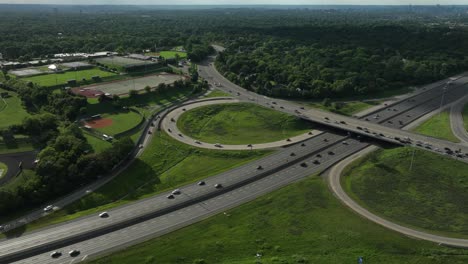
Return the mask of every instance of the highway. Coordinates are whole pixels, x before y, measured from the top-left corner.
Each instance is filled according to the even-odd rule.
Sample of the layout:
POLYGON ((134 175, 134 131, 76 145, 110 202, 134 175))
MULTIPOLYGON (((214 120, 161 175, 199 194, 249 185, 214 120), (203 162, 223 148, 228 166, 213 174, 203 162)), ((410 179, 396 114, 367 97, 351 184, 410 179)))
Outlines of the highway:
POLYGON ((426 90, 411 97, 370 114, 360 119, 345 116, 316 109, 302 109, 295 103, 256 94, 234 84, 219 74, 213 65, 214 56, 205 63, 199 66, 199 74, 221 90, 230 93, 239 100, 248 101, 300 117, 306 120, 369 137, 398 144, 411 144, 412 146, 439 153, 450 152, 452 157, 468 162, 468 146, 426 136, 399 129, 427 113, 454 102, 468 93, 468 76, 458 76, 453 78, 453 85, 446 85, 450 78, 427 86, 426 90), (402 143, 407 139, 411 139, 409 143, 402 143), (461 151, 458 155, 454 151, 461 151))
POLYGON ((242 144, 234 145, 224 144, 216 146, 216 142, 208 143, 194 139, 180 131, 177 124, 180 116, 187 111, 200 107, 205 106, 219 104, 230 104, 239 102, 240 101, 230 98, 220 98, 217 100, 201 100, 195 101, 189 105, 184 105, 172 110, 165 116, 161 122, 161 126, 164 131, 173 138, 185 144, 200 148, 221 150, 255 150, 277 148, 292 145, 322 133, 322 131, 315 129, 303 134, 273 142, 254 144, 242 144))
POLYGON ((465 128, 464 123, 462 112, 464 107, 468 102, 468 96, 465 96, 455 104, 452 105, 450 109, 450 120, 451 128, 453 133, 459 140, 465 144, 468 144, 468 133, 465 128))
MULTIPOLYGON (((325 132, 304 142, 303 146, 299 144, 289 147, 262 159, 205 180, 206 185, 191 184, 180 188, 182 193, 173 199, 165 198, 170 193, 166 193, 117 208, 109 210, 110 217, 105 219, 92 215, 31 233, 16 239, 0 241, 0 263, 14 259, 22 263, 69 263, 72 259, 64 255, 54 262, 48 254, 52 251, 62 247, 66 249, 73 248, 80 249, 83 257, 91 256, 141 241, 141 234, 145 234, 145 238, 164 233, 212 214, 232 207, 241 202, 258 197, 267 191, 271 191, 308 175, 322 171, 342 159, 368 146, 370 144, 346 136, 346 131, 342 134, 325 132), (174 213, 179 221, 170 220, 164 224, 163 216, 169 218, 174 213), (200 210, 207 204, 215 204, 215 201, 219 202, 208 209, 200 210), (213 187, 217 183, 223 184, 223 188, 217 189, 213 187), (257 169, 260 164, 264 170, 257 169), (197 213, 188 210, 194 210, 198 208, 197 213)), ((222 85, 223 89, 239 92, 241 100, 249 101, 301 116, 305 119, 320 120, 319 123, 380 139, 384 139, 371 133, 388 133, 384 140, 396 142, 393 133, 400 135, 406 132, 397 129, 353 118, 338 116, 318 110, 318 118, 311 114, 317 114, 314 110, 299 109, 296 105, 278 100, 274 100, 253 94, 224 81, 222 85), (360 131, 356 126, 366 124, 369 133, 360 131), (324 117, 329 117, 328 123, 324 117), (338 123, 345 120, 345 124, 338 123)), ((408 109, 395 114, 395 118, 412 110, 408 109)), ((447 142, 434 142, 432 138, 428 142, 444 146, 447 142)), ((419 140, 417 135, 409 133, 415 140, 419 140)), ((425 109, 423 102, 420 109, 425 109)), ((448 100, 442 104, 450 103, 448 100)))

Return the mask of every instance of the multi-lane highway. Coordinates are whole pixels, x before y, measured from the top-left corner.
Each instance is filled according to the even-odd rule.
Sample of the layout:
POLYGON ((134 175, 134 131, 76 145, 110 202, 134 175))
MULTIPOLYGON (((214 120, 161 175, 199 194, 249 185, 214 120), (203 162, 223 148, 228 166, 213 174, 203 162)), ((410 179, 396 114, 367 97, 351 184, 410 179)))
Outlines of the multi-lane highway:
MULTIPOLYGON (((20 263, 60 263, 76 261, 135 243, 147 238, 165 233, 213 214, 232 207, 240 203, 251 200, 265 193, 312 174, 322 171, 342 159, 366 147, 369 143, 361 142, 354 138, 347 137, 345 133, 327 132, 298 144, 290 147, 252 163, 210 178, 206 179, 202 185, 195 183, 180 188, 181 194, 175 195, 173 199, 168 199, 169 192, 108 211, 111 217, 103 218, 93 215, 31 233, 19 238, 0 242, 0 262, 10 262, 14 260, 20 263), (53 260, 49 255, 50 251, 60 249, 64 255, 53 260), (66 250, 79 249, 82 254, 74 258, 68 256, 66 250), (218 189, 214 184, 220 184, 218 189)), ((216 71, 208 64, 200 67, 201 73, 214 82, 221 83, 221 87, 240 99, 257 103, 343 130, 394 142, 400 142, 394 137, 402 137, 407 134, 400 130, 363 120, 340 116, 320 111, 300 109, 295 104, 263 97, 247 91, 221 78, 215 78, 216 71), (365 126, 369 132, 362 131, 365 126)), ((396 118, 420 107, 422 114, 429 99, 407 109, 396 112, 392 118, 396 118)), ((435 141, 430 137, 427 142, 422 141, 424 147, 429 143, 434 151, 439 146, 447 146, 445 141, 435 141)), ((412 133, 407 133, 416 144, 422 138, 412 133)), ((442 104, 448 104, 447 99, 442 104)), ((457 89, 452 93, 459 93, 457 89)), ((392 108, 399 107, 395 104, 392 108)))
POLYGON ((468 162, 468 146, 463 145, 410 132, 399 129, 427 113, 454 102, 468 93, 468 77, 458 76, 429 85, 423 91, 411 97, 370 114, 360 119, 345 116, 316 109, 302 109, 295 103, 283 100, 274 99, 251 92, 232 83, 219 73, 213 65, 214 56, 209 61, 199 66, 200 75, 222 90, 230 93, 240 100, 248 101, 300 117, 310 121, 368 137, 399 144, 410 144, 415 147, 441 153, 449 152, 452 157, 468 162), (451 81, 451 85, 446 84, 451 81))

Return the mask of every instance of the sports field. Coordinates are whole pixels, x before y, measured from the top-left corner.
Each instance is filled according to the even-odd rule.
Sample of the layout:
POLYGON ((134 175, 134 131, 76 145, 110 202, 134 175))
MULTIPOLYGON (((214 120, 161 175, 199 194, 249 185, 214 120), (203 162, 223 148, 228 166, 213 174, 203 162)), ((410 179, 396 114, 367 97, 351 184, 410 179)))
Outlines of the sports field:
POLYGON ((5 98, 0 98, 0 129, 5 128, 11 125, 22 123, 23 119, 29 116, 29 113, 24 109, 20 100, 15 93, 1 89, 0 88, 0 92, 8 92, 11 97, 5 98))
POLYGON ((30 81, 44 87, 53 86, 62 84, 66 84, 68 81, 73 79, 79 82, 84 78, 89 81, 94 76, 98 76, 102 78, 104 77, 113 76, 117 74, 111 72, 103 71, 97 68, 92 69, 83 70, 75 71, 71 71, 60 73, 49 74, 23 78, 21 79, 25 81, 30 81))
POLYGON ((158 52, 146 53, 146 55, 151 56, 161 56, 167 59, 175 58, 177 53, 179 56, 179 58, 185 58, 187 57, 187 53, 186 52, 174 51, 162 51, 158 52))
MULTIPOLYGON (((96 85, 85 87, 88 89, 96 91, 100 91, 104 93, 108 93, 114 95, 123 95, 128 94, 130 90, 135 90, 139 91, 144 89, 146 86, 155 87, 160 83, 171 84, 178 80, 185 78, 181 75, 169 74, 158 74, 144 77, 112 82, 96 85)), ((86 90, 82 88, 74 88, 73 92, 89 97, 93 97, 83 92, 86 90)))
POLYGON ((154 62, 150 61, 146 61, 129 58, 117 56, 112 56, 114 57, 106 57, 97 59, 96 62, 106 65, 109 67, 119 67, 138 66, 147 64, 151 64, 154 62))
POLYGON ((141 121, 143 117, 132 111, 123 112, 112 114, 108 113, 102 114, 102 118, 91 121, 85 122, 86 125, 90 126, 98 131, 103 133, 109 135, 113 136, 131 129, 138 125, 141 121))

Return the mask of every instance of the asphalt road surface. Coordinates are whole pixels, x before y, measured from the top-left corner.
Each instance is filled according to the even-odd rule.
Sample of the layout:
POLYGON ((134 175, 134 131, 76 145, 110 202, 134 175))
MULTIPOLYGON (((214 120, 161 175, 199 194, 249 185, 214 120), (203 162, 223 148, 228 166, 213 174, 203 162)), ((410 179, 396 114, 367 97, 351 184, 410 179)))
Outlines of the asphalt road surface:
POLYGON ((376 146, 370 146, 365 149, 346 158, 331 169, 328 175, 328 180, 330 188, 338 199, 342 201, 347 206, 365 218, 385 227, 400 233, 414 238, 421 239, 444 245, 448 245, 456 247, 468 248, 468 239, 460 239, 440 236, 423 232, 405 227, 394 223, 380 217, 370 212, 351 199, 343 189, 341 185, 340 178, 343 171, 347 166, 355 160, 375 150, 376 146))
POLYGON ((375 138, 381 140, 399 144, 405 144, 435 152, 443 153, 450 149, 451 157, 468 162, 468 146, 426 136, 399 129, 427 113, 435 110, 438 108, 451 103, 462 97, 468 93, 468 89, 466 84, 468 77, 462 76, 454 77, 453 85, 446 85, 449 79, 432 84, 425 87, 426 91, 417 94, 411 98, 387 107, 360 119, 340 115, 316 109, 301 109, 297 104, 283 100, 275 99, 253 93, 242 88, 232 83, 217 72, 212 63, 213 58, 199 66, 200 76, 206 79, 213 85, 226 92, 228 92, 240 100, 253 102, 276 110, 295 115, 307 120, 365 136, 375 138), (403 143, 402 140, 409 139, 407 143, 403 143), (375 115, 381 116, 374 120, 375 115), (459 151, 458 157, 455 151, 459 151))
MULTIPOLYGON (((252 199, 281 186, 281 182, 287 185, 287 180, 293 181, 314 173, 321 171, 347 156, 368 146, 368 144, 342 135, 330 133, 324 133, 305 142, 303 147, 299 144, 292 146, 258 161, 243 166, 231 171, 206 179, 206 186, 201 186, 193 184, 181 188, 181 194, 172 199, 166 199, 167 193, 114 209, 109 211, 110 217, 103 220, 95 215, 82 218, 32 233, 16 239, 0 242, 0 261, 6 261, 7 257, 11 256, 23 263, 68 263, 71 259, 64 256, 56 262, 52 261, 48 254, 51 250, 66 247, 62 250, 73 248, 81 250, 83 257, 90 256, 141 241, 141 234, 146 234, 145 238, 156 235, 160 232, 169 231, 191 222, 197 217, 201 219, 210 215, 214 211, 218 212, 224 210, 244 201, 246 192, 252 199), (217 205, 211 210, 198 213, 183 210, 199 206, 203 207, 207 202, 218 201, 217 205), (174 213, 178 214, 176 218, 187 222, 170 221, 163 227, 155 227, 164 222, 157 219, 174 213), (223 188, 219 189, 213 188, 216 183, 222 184, 223 188), (242 195, 236 196, 235 194, 248 189, 242 195), (264 170, 256 169, 260 164, 264 170), (123 230, 127 230, 126 234, 122 235, 123 230), (228 197, 234 197, 231 201, 228 197)), ((294 105, 283 102, 274 104, 272 100, 239 89, 241 99, 265 104, 294 114, 298 108, 294 105)), ((403 133, 396 129, 388 128, 377 124, 350 118, 346 119, 346 124, 336 126, 332 117, 330 126, 339 128, 363 123, 369 127, 369 131, 382 133, 383 130, 390 129, 388 133, 403 133)), ((319 116, 320 123, 328 124, 319 116)), ((230 89, 238 89, 232 85, 230 89)), ((347 130, 355 131, 347 127, 347 130)))
POLYGON ((184 105, 170 111, 163 119, 161 125, 164 131, 173 138, 186 144, 196 147, 208 149, 237 150, 269 149, 287 146, 300 142, 322 133, 322 131, 315 129, 300 135, 273 142, 254 144, 231 145, 225 144, 216 145, 216 143, 208 143, 194 139, 180 131, 177 125, 177 122, 180 116, 187 111, 200 107, 205 106, 219 104, 227 104, 240 102, 237 100, 219 98, 218 100, 200 100, 190 104, 191 105, 184 105))
POLYGON ((31 151, 27 152, 14 153, 4 154, 0 154, 0 162, 5 163, 8 168, 7 173, 0 178, 0 186, 8 182, 20 172, 19 164, 22 163, 23 169, 30 169, 34 167, 34 162, 37 155, 37 151, 31 151))

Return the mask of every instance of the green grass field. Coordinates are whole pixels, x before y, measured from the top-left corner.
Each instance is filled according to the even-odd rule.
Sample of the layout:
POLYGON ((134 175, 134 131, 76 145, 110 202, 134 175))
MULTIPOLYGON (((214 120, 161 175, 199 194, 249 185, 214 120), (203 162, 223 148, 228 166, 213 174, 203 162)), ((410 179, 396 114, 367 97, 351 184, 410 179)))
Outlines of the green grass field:
POLYGON ((462 116, 463 114, 463 119, 466 132, 467 130, 468 132, 468 104, 466 104, 463 109, 462 116))
POLYGON ((186 52, 172 51, 159 51, 161 52, 156 52, 146 53, 146 55, 151 56, 161 56, 167 59, 175 58, 176 54, 180 55, 179 56, 179 58, 185 58, 187 57, 187 53, 186 52))
POLYGON ((5 174, 6 176, 6 174, 8 170, 8 166, 7 168, 6 164, 0 162, 0 178, 2 178, 5 174))
POLYGON ((232 96, 231 94, 215 89, 215 90, 211 92, 207 95, 206 94, 205 98, 222 97, 228 97, 232 96))
POLYGON ((235 144, 253 144, 277 141, 308 132, 312 127, 312 125, 292 116, 266 108, 247 103, 236 103, 234 104, 212 105, 202 107, 188 111, 179 118, 177 124, 180 130, 187 135, 199 140, 210 143, 235 144))
POLYGON ((8 92, 11 97, 5 98, 0 98, 0 129, 5 128, 11 125, 18 124, 22 122, 24 118, 30 116, 28 112, 24 108, 21 101, 18 97, 16 93, 0 89, 0 93, 3 92, 8 92))
POLYGON ((94 153, 99 153, 108 148, 111 146, 111 143, 107 141, 100 139, 97 138, 93 136, 83 133, 83 134, 87 141, 91 146, 94 153))
POLYGON ((30 151, 34 149, 34 148, 33 144, 28 141, 30 140, 27 140, 27 136, 19 135, 15 135, 15 140, 12 142, 7 142, 6 144, 2 136, 0 136, 0 154, 3 154, 21 152, 30 151))
POLYGON ((442 139, 445 139, 454 142, 459 142, 459 139, 453 135, 450 124, 450 114, 448 111, 444 111, 439 114, 437 114, 432 117, 413 130, 415 132, 426 135, 442 139))
POLYGON ((350 102, 332 102, 330 106, 326 106, 321 103, 308 103, 307 105, 323 110, 340 114, 350 116, 364 110, 379 104, 382 103, 379 101, 354 101, 350 102))
POLYGON ((23 78, 21 79, 25 81, 30 81, 44 87, 54 86, 60 84, 66 84, 68 80, 75 79, 78 83, 85 77, 88 81, 94 76, 100 76, 101 78, 111 76, 115 76, 116 74, 111 72, 103 71, 97 68, 84 70, 74 71, 70 71, 62 73, 52 74, 43 75, 23 78))
POLYGON ((357 161, 347 168, 343 180, 343 185, 347 191, 357 201, 374 212, 384 217, 406 225, 448 235, 459 237, 468 237, 468 191, 468 165, 447 157, 429 152, 406 147, 392 149, 378 150, 365 158, 357 161), (414 159, 411 165, 413 151, 415 151, 414 159))
POLYGON ((112 125, 106 127, 95 129, 105 134, 112 135, 112 136, 126 131, 131 129, 138 125, 141 121, 143 117, 135 112, 130 111, 126 112, 122 112, 114 114, 103 114, 101 118, 109 118, 113 121, 112 125))
POLYGON ((410 239, 363 219, 346 208, 330 193, 325 182, 319 177, 310 177, 305 180, 291 185, 231 210, 227 211, 227 215, 219 214, 208 219, 141 244, 118 252, 113 255, 89 262, 95 264, 115 264, 138 263, 142 264, 165 263, 206 263, 241 264, 264 263, 308 263, 333 264, 356 263, 359 256, 363 257, 364 263, 407 264, 440 264, 444 263, 459 264, 468 262, 468 250, 444 248, 427 242, 410 239), (256 258, 257 253, 262 255, 261 259, 256 258))
POLYGON ((222 172, 267 155, 270 151, 236 151, 202 150, 198 148, 188 146, 173 139, 168 134, 156 132, 150 144, 141 157, 135 160, 129 168, 106 185, 76 202, 55 213, 41 219, 27 226, 27 231, 48 225, 61 222, 110 208, 184 185, 222 172))

